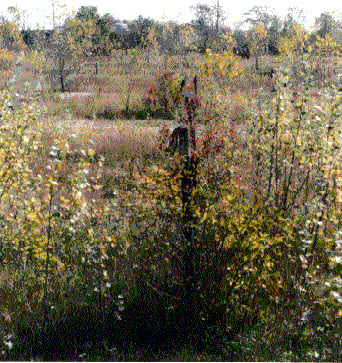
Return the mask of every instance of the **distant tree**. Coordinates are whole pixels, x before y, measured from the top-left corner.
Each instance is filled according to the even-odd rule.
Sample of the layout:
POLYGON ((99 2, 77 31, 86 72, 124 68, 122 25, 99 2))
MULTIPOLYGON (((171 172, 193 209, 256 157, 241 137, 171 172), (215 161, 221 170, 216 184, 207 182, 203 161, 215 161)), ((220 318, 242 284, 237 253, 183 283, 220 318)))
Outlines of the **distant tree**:
POLYGON ((220 6, 219 0, 217 0, 217 2, 213 7, 213 14, 215 25, 215 32, 217 36, 219 34, 220 28, 223 24, 223 23, 226 18, 225 12, 221 5, 220 6))
POLYGON ((293 30, 295 26, 295 24, 303 24, 305 20, 305 16, 303 10, 295 7, 292 7, 288 8, 285 16, 283 22, 283 28, 281 34, 283 36, 289 36, 292 31, 293 33, 293 30))
POLYGON ((54 35, 56 41, 56 36, 58 37, 58 41, 68 42, 71 50, 72 49, 86 56, 93 55, 96 51, 96 40, 98 37, 98 30, 94 19, 86 17, 78 18, 80 17, 69 17, 65 22, 63 28, 57 31, 56 35, 54 35))
MULTIPOLYGON (((39 34, 40 38, 39 45, 40 49, 44 52, 48 67, 51 84, 56 85, 55 90, 58 87, 61 92, 65 92, 67 89, 67 79, 70 73, 75 72, 79 66, 79 57, 83 52, 82 48, 87 42, 79 43, 79 37, 85 37, 84 33, 77 28, 70 26, 70 22, 77 21, 67 13, 67 8, 63 5, 61 6, 56 6, 54 20, 55 28, 47 37, 45 32, 39 34)), ((89 29, 84 29, 84 31, 92 31, 89 29)))
POLYGON ((98 13, 97 7, 93 6, 82 6, 77 10, 75 18, 77 19, 88 20, 97 20, 101 17, 100 16, 98 13))
POLYGON ((115 19, 108 13, 102 16, 98 15, 97 7, 91 6, 82 6, 77 12, 75 17, 67 19, 65 25, 65 29, 69 32, 71 37, 74 37, 74 41, 81 46, 85 55, 109 55, 113 49, 117 46, 117 41, 114 34, 114 29, 115 19))
POLYGON ((220 43, 219 39, 223 32, 224 27, 223 23, 226 18, 224 10, 220 4, 218 0, 214 6, 210 6, 206 4, 200 3, 196 5, 191 7, 192 12, 193 11, 195 18, 192 22, 192 24, 197 33, 199 41, 198 49, 202 52, 205 52, 207 48, 215 48, 220 43))
POLYGON ((113 49, 119 47, 119 41, 116 36, 114 32, 114 24, 116 23, 116 19, 110 14, 106 13, 98 20, 97 25, 98 23, 99 36, 98 49, 99 49, 98 53, 105 55, 109 55, 113 49))
POLYGON ((315 54, 320 56, 321 60, 325 58, 333 56, 340 55, 342 50, 342 46, 341 43, 335 41, 329 33, 326 33, 324 37, 319 37, 321 36, 317 35, 315 43, 313 45, 313 50, 315 54))
POLYGON ((253 56, 255 60, 255 69, 258 73, 259 69, 259 57, 263 55, 267 52, 267 32, 264 26, 260 24, 257 24, 251 28, 248 34, 249 49, 250 49, 251 56, 253 56))
POLYGON ((309 35, 303 25, 295 22, 291 26, 291 28, 287 30, 287 35, 280 38, 279 46, 280 52, 284 55, 290 55, 300 57, 304 53, 308 51, 309 47, 309 35))
POLYGON ((266 30, 267 34, 267 39, 262 40, 267 43, 265 51, 266 51, 272 54, 278 54, 278 43, 283 24, 279 16, 275 15, 273 10, 266 6, 253 6, 245 15, 244 23, 255 29, 255 25, 260 25, 266 30))
POLYGON ((228 87, 226 82, 228 78, 234 78, 241 75, 243 71, 238 58, 234 53, 233 50, 236 45, 236 41, 234 39, 231 34, 227 34, 224 38, 225 42, 225 50, 220 52, 214 52, 208 49, 205 54, 204 60, 200 67, 204 81, 206 83, 214 81, 221 89, 223 91, 228 91, 228 87))
POLYGON ((233 38, 234 38, 236 42, 236 46, 233 48, 234 54, 241 56, 242 58, 246 58, 249 59, 250 55, 250 51, 248 46, 247 33, 246 31, 240 29, 236 29, 233 33, 233 38))
POLYGON ((197 45, 198 41, 197 36, 193 27, 189 24, 183 24, 179 27, 178 36, 178 41, 175 48, 177 53, 186 53, 197 50, 197 45))
POLYGON ((178 43, 179 39, 179 30, 180 26, 176 23, 169 21, 168 23, 162 24, 161 25, 158 30, 158 35, 160 48, 163 53, 166 54, 170 55, 175 53, 176 44, 178 43))
POLYGON ((151 18, 146 18, 140 15, 139 17, 130 24, 130 28, 133 33, 135 33, 136 37, 136 46, 143 46, 143 41, 149 33, 155 24, 154 20, 150 19, 151 18))
POLYGON ((254 26, 258 24, 263 26, 266 30, 269 29, 272 23, 273 19, 272 11, 269 7, 265 6, 253 6, 248 12, 244 14, 244 23, 246 23, 253 27, 254 26))
POLYGON ((68 36, 68 34, 61 29, 56 29, 52 37, 46 44, 44 48, 46 58, 48 59, 48 64, 50 64, 50 79, 53 85, 55 83, 59 84, 60 92, 65 92, 67 89, 67 79, 68 75, 76 69, 78 64, 77 59, 77 52, 79 48, 74 46, 73 42, 68 36))
POLYGON ((23 26, 24 13, 20 11, 17 7, 13 6, 7 9, 7 17, 3 16, 0 19, 0 48, 6 48, 10 50, 20 50, 24 49, 26 45, 24 43, 22 34, 23 26))
POLYGON ((279 41, 283 23, 280 17, 276 15, 273 15, 271 22, 267 30, 268 32, 268 50, 270 54, 275 55, 279 54, 279 41))
POLYGON ((22 37, 22 38, 27 47, 34 47, 35 42, 36 32, 30 29, 25 29, 21 31, 22 37))
POLYGON ((323 12, 320 16, 316 18, 315 23, 316 34, 320 37, 324 39, 327 33, 331 36, 335 35, 334 34, 338 29, 340 24, 339 23, 333 16, 332 14, 327 12, 323 12))
POLYGON ((192 6, 191 8, 195 16, 195 20, 192 21, 193 26, 197 31, 199 36, 200 42, 198 48, 201 52, 205 52, 209 45, 209 38, 213 28, 213 17, 214 13, 212 7, 206 4, 197 4, 196 6, 192 6))
POLYGON ((155 26, 154 28, 153 26, 148 33, 144 37, 142 41, 141 45, 143 49, 147 50, 147 64, 150 64, 150 60, 152 59, 159 54, 159 48, 158 37, 155 26))

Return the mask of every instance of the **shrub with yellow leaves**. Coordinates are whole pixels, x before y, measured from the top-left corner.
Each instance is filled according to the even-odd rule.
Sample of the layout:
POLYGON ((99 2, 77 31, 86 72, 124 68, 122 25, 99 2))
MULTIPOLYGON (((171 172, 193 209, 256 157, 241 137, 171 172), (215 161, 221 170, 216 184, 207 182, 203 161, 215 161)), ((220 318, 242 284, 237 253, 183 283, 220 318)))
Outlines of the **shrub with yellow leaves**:
POLYGON ((308 48, 309 33, 305 30, 304 26, 296 22, 292 24, 292 25, 288 35, 284 37, 280 37, 279 42, 279 49, 280 53, 286 56, 293 54, 297 56, 302 55, 308 48))
POLYGON ((329 57, 333 56, 340 55, 342 48, 341 43, 335 41, 329 33, 327 33, 324 38, 320 37, 321 36, 316 35, 316 40, 313 46, 313 53, 316 55, 324 57, 329 57))
POLYGON ((202 77, 210 82, 216 83, 220 86, 221 90, 227 91, 227 80, 231 78, 237 77, 241 75, 243 71, 242 67, 237 56, 233 53, 232 49, 230 49, 221 53, 215 53, 210 50, 206 51, 204 60, 200 67, 202 77))

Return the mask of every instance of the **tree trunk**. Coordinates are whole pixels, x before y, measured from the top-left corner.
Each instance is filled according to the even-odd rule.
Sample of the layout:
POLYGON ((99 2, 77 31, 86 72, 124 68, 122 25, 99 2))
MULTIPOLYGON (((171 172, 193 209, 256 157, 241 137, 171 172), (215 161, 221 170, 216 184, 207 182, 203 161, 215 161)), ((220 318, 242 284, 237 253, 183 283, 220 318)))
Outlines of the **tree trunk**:
POLYGON ((255 59, 255 68, 256 72, 259 72, 259 63, 258 56, 256 56, 255 59))
POLYGON ((61 92, 64 93, 66 91, 65 86, 64 70, 65 68, 65 61, 63 57, 60 57, 59 62, 59 66, 60 80, 61 92))

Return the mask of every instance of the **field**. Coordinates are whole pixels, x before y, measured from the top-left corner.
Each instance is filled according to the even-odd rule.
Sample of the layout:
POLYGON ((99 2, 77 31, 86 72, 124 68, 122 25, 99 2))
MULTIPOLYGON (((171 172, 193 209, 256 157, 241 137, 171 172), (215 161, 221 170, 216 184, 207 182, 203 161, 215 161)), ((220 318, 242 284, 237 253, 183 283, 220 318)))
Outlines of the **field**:
POLYGON ((66 92, 60 92, 58 77, 37 53, 6 51, 1 52, 0 199, 0 314, 1 360, 118 360, 339 361, 342 357, 341 324, 342 320, 341 249, 341 105, 340 58, 303 54, 299 57, 279 55, 258 57, 261 71, 255 69, 255 60, 235 57, 229 60, 195 52, 173 55, 137 49, 113 51, 110 56, 87 56, 70 62, 64 79, 66 92), (193 128, 197 139, 190 151, 190 167, 178 153, 171 154, 166 132, 185 125, 193 128))

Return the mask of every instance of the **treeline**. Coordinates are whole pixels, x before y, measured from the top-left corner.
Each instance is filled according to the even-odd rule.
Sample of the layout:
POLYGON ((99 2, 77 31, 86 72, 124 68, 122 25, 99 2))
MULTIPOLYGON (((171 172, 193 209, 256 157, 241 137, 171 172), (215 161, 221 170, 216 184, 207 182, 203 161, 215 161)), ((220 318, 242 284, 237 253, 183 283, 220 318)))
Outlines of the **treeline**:
POLYGON ((20 49, 24 47, 38 48, 47 42, 51 42, 56 32, 67 34, 67 40, 75 46, 79 46, 84 55, 110 55, 113 50, 152 47, 171 54, 195 51, 203 53, 208 49, 216 51, 224 51, 227 46, 226 38, 231 35, 234 42, 234 53, 246 58, 256 55, 255 50, 257 41, 257 55, 267 54, 276 55, 281 52, 284 41, 304 34, 307 40, 305 46, 309 47, 319 38, 328 38, 340 45, 342 37, 341 21, 335 19, 331 13, 323 13, 316 19, 314 31, 310 33, 302 25, 305 18, 302 11, 295 8, 289 8, 286 15, 282 18, 272 12, 268 7, 254 6, 249 12, 245 14, 239 26, 233 29, 225 24, 226 16, 224 10, 219 5, 211 6, 204 4, 199 4, 191 8, 194 18, 190 23, 180 24, 171 21, 166 23, 139 16, 136 20, 128 21, 122 21, 109 14, 100 15, 95 6, 81 6, 74 15, 66 17, 62 24, 54 25, 53 30, 40 30, 22 29, 21 13, 16 7, 8 8, 9 18, 2 16, 0 20, 0 47, 12 50, 20 49), (302 34, 298 34, 299 27, 302 34))

